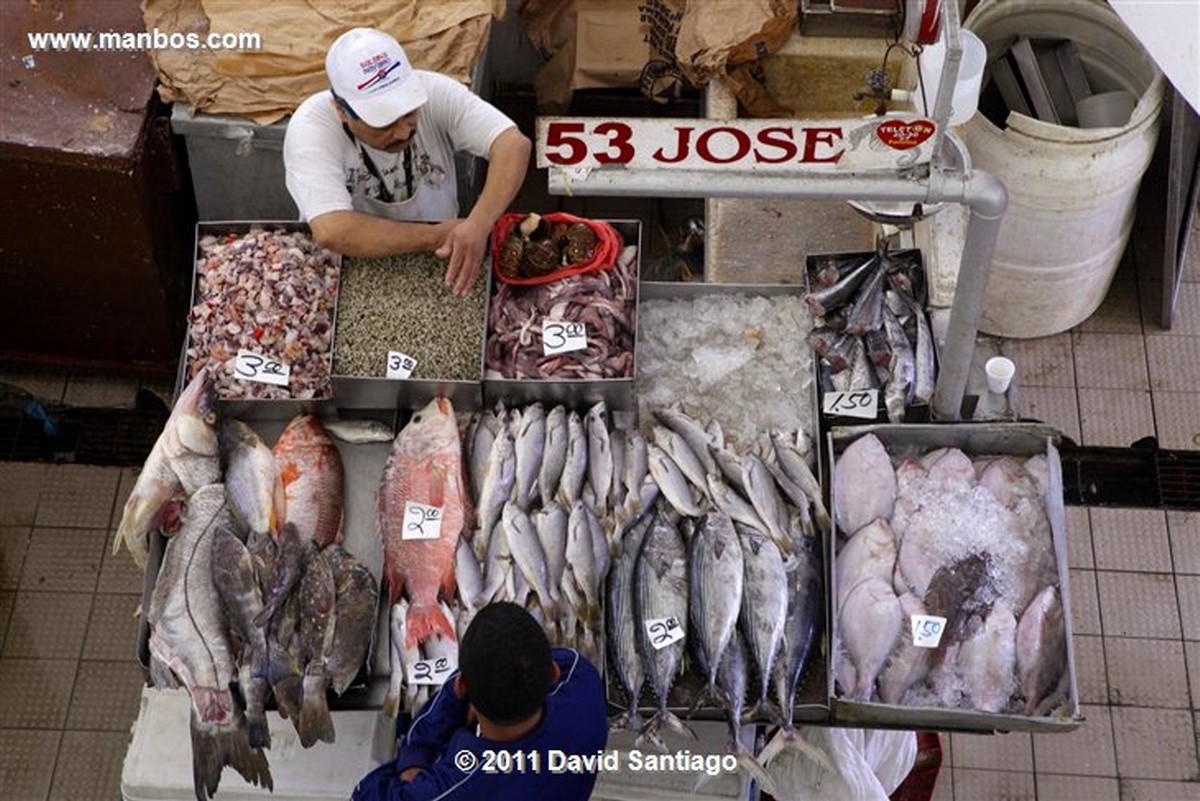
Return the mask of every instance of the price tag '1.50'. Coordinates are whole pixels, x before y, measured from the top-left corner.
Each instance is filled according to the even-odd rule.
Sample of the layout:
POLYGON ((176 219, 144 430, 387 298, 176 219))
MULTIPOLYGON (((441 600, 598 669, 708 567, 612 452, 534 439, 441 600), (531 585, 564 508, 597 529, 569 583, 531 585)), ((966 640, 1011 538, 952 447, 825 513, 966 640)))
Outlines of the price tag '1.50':
POLYGON ((868 419, 873 419, 877 416, 878 400, 878 389, 841 392, 827 392, 823 394, 822 410, 824 414, 846 416, 868 419))
POLYGON ((944 631, 947 619, 943 617, 924 615, 912 615, 911 622, 914 646, 926 648, 937 648, 944 631))
POLYGON ((240 350, 237 355, 234 368, 234 373, 236 377, 242 380, 271 384, 286 387, 289 383, 290 367, 282 362, 250 351, 240 350))
POLYGON ((663 619, 646 619, 645 624, 646 632, 655 650, 660 650, 684 638, 685 632, 683 627, 675 617, 663 619))
POLYGON ((388 351, 387 360, 386 379, 397 380, 408 379, 412 374, 418 362, 412 357, 397 351, 388 351))
POLYGON ((546 356, 586 349, 587 345, 587 337, 586 324, 579 322, 571 322, 552 320, 544 320, 542 327, 543 351, 546 356))
POLYGON ((442 508, 430 506, 410 501, 406 501, 404 508, 403 526, 401 534, 403 540, 431 540, 439 538, 442 519, 442 508))
POLYGON ((447 657, 439 657, 435 659, 420 660, 408 666, 406 679, 409 684, 420 685, 441 686, 458 666, 447 657))

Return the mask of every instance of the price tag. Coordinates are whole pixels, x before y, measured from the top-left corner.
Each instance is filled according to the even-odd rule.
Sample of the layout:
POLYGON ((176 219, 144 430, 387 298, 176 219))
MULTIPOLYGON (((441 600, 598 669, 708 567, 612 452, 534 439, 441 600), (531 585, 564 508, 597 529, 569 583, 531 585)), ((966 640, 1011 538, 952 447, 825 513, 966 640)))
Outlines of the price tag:
POLYGON ((431 540, 439 538, 442 520, 442 508, 430 506, 410 501, 406 501, 404 509, 402 540, 431 540))
POLYGON ((408 684, 439 686, 457 669, 457 665, 448 657, 440 657, 435 659, 421 660, 409 665, 407 671, 407 680, 408 684))
POLYGON ((911 615, 911 622, 913 637, 913 645, 917 647, 930 648, 938 648, 947 620, 943 617, 924 615, 911 615))
POLYGON ((280 361, 246 350, 239 350, 234 367, 234 372, 237 377, 243 380, 271 384, 285 387, 289 384, 290 370, 288 365, 280 361))
POLYGON ((645 628, 653 646, 657 651, 684 639, 685 631, 683 627, 675 617, 663 619, 646 619, 645 628))
POLYGON ((579 322, 567 322, 555 320, 544 320, 542 327, 543 351, 546 356, 586 349, 587 345, 587 339, 586 324, 579 322))
POLYGON ((387 360, 386 378, 394 380, 408 379, 416 368, 417 361, 412 357, 397 351, 388 351, 387 360))
POLYGON ((877 415, 879 390, 875 389, 844 392, 826 392, 823 396, 822 409, 824 414, 855 417, 867 419, 874 419, 877 415))

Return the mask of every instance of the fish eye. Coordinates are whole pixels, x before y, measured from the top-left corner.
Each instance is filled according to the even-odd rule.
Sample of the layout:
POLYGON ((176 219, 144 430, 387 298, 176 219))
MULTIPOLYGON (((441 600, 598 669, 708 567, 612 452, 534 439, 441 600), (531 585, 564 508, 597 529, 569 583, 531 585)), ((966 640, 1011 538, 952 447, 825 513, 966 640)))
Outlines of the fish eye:
POLYGON ((413 417, 411 422, 416 423, 420 423, 422 418, 423 417, 419 414, 418 414, 413 417))

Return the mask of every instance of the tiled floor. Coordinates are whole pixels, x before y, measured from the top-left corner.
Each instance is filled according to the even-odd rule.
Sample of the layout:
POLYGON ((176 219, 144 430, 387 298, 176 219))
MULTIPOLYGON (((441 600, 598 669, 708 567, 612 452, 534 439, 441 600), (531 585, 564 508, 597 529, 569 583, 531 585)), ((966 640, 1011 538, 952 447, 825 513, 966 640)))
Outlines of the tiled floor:
MULTIPOLYGON (((1076 733, 1051 735, 943 736, 944 762, 934 797, 940 801, 1004 799, 1055 801, 1168 801, 1200 798, 1197 734, 1200 729, 1200 513, 1074 507, 1069 510, 1071 580, 1079 693, 1086 722, 1076 733)), ((136 471, 129 469, 0 462, 0 800, 117 799, 121 765, 137 709, 141 676, 134 654, 141 579, 127 553, 111 554, 112 533, 136 471)), ((1025 414, 1056 425, 1083 444, 1124 446, 1153 433, 1166 448, 1200 448, 1200 236, 1196 234, 1174 330, 1162 331, 1157 323, 1157 286, 1138 284, 1131 264, 1124 264, 1101 310, 1073 331, 1040 340, 1007 342, 1006 351, 1017 361, 1025 414)), ((93 405, 131 405, 137 381, 9 369, 0 378, 54 400, 93 405)), ((161 382, 148 386, 164 394, 170 389, 161 382)))

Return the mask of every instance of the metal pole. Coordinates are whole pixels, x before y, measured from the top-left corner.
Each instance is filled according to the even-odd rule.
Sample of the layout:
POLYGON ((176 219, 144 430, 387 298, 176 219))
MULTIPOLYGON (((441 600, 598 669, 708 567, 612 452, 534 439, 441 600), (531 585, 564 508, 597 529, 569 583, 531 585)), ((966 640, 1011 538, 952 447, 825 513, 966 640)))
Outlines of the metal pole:
POLYGON ((895 174, 833 173, 826 175, 789 176, 731 172, 603 169, 571 178, 556 168, 549 170, 549 192, 555 195, 673 197, 783 197, 805 199, 918 201, 923 203, 952 202, 967 205, 971 210, 952 310, 933 401, 933 416, 938 419, 959 419, 983 301, 992 254, 1007 201, 1006 189, 1000 180, 987 172, 948 173, 935 169, 929 177, 910 178, 895 174))

